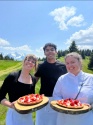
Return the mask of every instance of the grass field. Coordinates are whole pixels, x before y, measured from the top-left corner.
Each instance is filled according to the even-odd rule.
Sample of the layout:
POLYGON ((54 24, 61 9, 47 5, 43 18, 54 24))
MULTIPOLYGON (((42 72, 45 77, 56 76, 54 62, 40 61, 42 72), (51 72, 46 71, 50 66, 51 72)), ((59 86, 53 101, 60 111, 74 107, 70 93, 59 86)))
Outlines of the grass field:
MULTIPOLYGON (((21 69, 22 65, 22 62, 14 61, 8 61, 0 60, 0 87, 2 84, 4 79, 10 72, 15 71, 21 69)), ((7 110, 8 109, 4 106, 0 105, 0 125, 5 125, 5 118, 7 110)), ((92 73, 93 75, 93 70, 88 70, 87 66, 89 61, 90 60, 86 57, 85 61, 84 59, 83 62, 83 68, 82 66, 83 71, 90 73, 92 73)), ((39 91, 40 86, 40 82, 39 81, 36 85, 36 89, 35 90, 37 94, 39 91)), ((63 62, 64 62, 64 59, 62 58, 58 59, 63 62)), ((33 113, 33 118, 35 121, 35 113, 33 113)), ((33 72, 32 73, 33 75, 33 72)))

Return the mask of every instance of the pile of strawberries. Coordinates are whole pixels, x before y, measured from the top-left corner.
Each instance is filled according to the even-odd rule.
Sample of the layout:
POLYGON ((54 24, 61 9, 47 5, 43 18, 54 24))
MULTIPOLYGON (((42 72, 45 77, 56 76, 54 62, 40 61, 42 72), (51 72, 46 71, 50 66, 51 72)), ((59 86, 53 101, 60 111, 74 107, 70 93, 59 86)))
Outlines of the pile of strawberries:
POLYGON ((56 102, 60 105, 66 106, 69 107, 67 106, 77 107, 82 106, 82 104, 79 100, 69 99, 61 99, 63 100, 59 100, 56 102))

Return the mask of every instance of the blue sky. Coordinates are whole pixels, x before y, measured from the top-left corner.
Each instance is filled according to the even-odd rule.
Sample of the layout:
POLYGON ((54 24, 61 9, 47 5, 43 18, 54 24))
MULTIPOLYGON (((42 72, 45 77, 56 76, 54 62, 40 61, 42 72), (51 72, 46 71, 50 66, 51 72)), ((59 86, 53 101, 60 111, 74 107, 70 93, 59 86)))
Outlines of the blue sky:
POLYGON ((16 52, 28 54, 30 53, 34 54, 38 57, 44 57, 44 54, 42 49, 43 47, 46 43, 51 42, 57 45, 58 50, 67 50, 73 40, 75 40, 76 43, 79 49, 93 49, 93 1, 69 1, 71 0, 65 1, 51 1, 47 0, 49 1, 0 1, 0 52, 5 53, 16 52))

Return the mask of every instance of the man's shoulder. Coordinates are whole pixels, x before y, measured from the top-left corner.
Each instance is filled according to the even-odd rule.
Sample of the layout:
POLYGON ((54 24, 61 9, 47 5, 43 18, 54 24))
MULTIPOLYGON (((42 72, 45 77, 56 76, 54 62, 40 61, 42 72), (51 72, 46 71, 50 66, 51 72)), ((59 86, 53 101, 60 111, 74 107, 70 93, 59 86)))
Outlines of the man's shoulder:
POLYGON ((57 64, 64 66, 65 66, 65 63, 61 62, 62 61, 57 60, 56 63, 57 64))
MULTIPOLYGON (((52 63, 50 63, 46 62, 48 61, 42 61, 44 62, 40 62, 38 66, 38 67, 42 67, 45 66, 43 67, 48 66, 52 63)), ((52 65, 65 67, 65 63, 62 62, 58 60, 52 65)))
POLYGON ((39 63, 38 66, 41 66, 46 65, 46 61, 43 61, 39 63))

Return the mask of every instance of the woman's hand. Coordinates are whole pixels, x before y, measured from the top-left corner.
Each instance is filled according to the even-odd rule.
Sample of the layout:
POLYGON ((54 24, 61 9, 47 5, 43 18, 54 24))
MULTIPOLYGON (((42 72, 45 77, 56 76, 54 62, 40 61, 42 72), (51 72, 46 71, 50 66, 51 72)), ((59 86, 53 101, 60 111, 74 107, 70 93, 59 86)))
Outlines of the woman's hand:
POLYGON ((15 105, 14 107, 15 101, 11 103, 10 108, 11 108, 15 109, 15 105))
POLYGON ((10 108, 16 109, 15 108, 14 104, 15 102, 16 101, 12 102, 8 101, 7 99, 3 99, 1 102, 1 104, 10 108))

